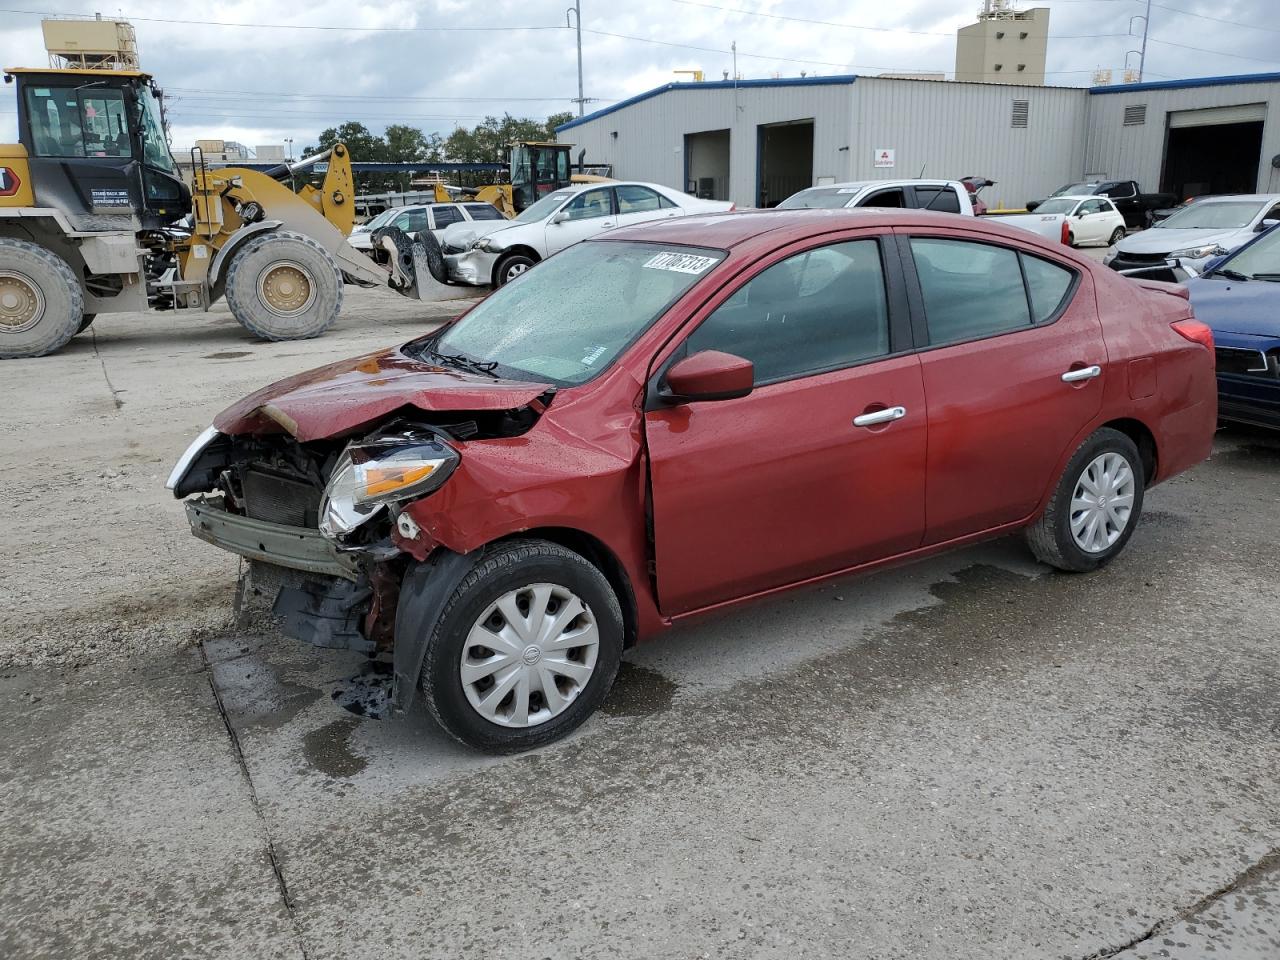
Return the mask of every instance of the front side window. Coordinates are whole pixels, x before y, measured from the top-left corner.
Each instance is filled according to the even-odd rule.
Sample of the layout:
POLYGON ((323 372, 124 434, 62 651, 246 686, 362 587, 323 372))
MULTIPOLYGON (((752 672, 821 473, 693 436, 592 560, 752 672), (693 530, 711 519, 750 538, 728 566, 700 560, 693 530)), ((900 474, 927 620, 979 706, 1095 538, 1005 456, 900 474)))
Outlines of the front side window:
POLYGON ((661 208, 660 195, 648 188, 634 185, 621 185, 616 188, 617 200, 620 214, 644 212, 657 210, 661 208))
POLYGON ((1079 213, 1088 215, 1100 213, 1104 211, 1104 205, 1105 201, 1097 200, 1090 200, 1084 202, 1081 206, 1079 213))
POLYGON ((459 354, 480 362, 496 362, 499 375, 569 385, 584 383, 609 366, 615 358, 702 277, 716 268, 725 255, 719 250, 652 243, 593 241, 573 245, 497 290, 451 326, 435 343, 422 342, 442 354, 459 354))
POLYGON ((1068 198, 1052 198, 1041 203, 1035 210, 1035 215, 1048 214, 1069 214, 1073 212, 1078 202, 1077 200, 1068 198))
POLYGON ((1031 320, 1017 253, 1011 249, 972 242, 928 238, 912 238, 910 244, 922 293, 931 345, 979 338, 1029 327, 1031 320))
POLYGON ((395 219, 393 225, 406 233, 416 233, 428 229, 426 213, 424 209, 416 209, 402 214, 395 219))
POLYGON ((700 324, 687 341, 687 354, 714 349, 752 360, 757 385, 847 366, 889 353, 889 325, 884 276, 877 240, 860 240, 835 244, 797 254, 767 268, 741 287, 700 324))
POLYGON ((457 207, 445 204, 433 205, 431 209, 434 220, 436 229, 440 229, 453 223, 462 221, 464 217, 457 207))
POLYGON ((513 219, 518 222, 529 223, 538 222, 547 218, 555 211, 568 199, 574 195, 570 190, 561 190, 551 193, 532 204, 513 219))
POLYGON ((26 92, 34 155, 44 157, 128 157, 132 154, 123 94, 122 90, 90 85, 80 89, 69 87, 28 87, 26 92))
POLYGON ((570 221, 602 217, 609 215, 612 211, 610 192, 609 188, 586 190, 564 208, 570 221))
POLYGON ((140 126, 142 133, 144 162, 148 165, 177 176, 178 171, 169 149, 164 132, 159 104, 150 89, 144 88, 141 92, 137 103, 141 118, 140 126))
POLYGON ((869 195, 859 206, 890 208, 901 208, 906 206, 902 189, 897 187, 892 189, 884 190, 869 195))

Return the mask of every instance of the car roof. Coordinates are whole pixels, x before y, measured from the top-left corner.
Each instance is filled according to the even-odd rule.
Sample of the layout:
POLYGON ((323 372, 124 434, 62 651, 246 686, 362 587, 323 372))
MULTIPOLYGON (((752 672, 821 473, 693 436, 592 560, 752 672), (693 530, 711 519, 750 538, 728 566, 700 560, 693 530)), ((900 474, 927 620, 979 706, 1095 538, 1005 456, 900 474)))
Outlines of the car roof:
POLYGON ((1057 200, 1071 200, 1078 201, 1095 199, 1110 200, 1110 198, 1104 195, 1094 194, 1069 194, 1067 195, 1059 195, 1050 199, 1057 200))
POLYGON ((1249 201, 1261 203, 1266 202, 1280 202, 1280 194, 1226 194, 1228 195, 1207 196, 1197 200, 1197 204, 1206 204, 1236 201, 1249 201))
POLYGON ((772 209, 690 216, 652 221, 611 231, 600 239, 654 242, 731 249, 767 234, 775 234, 779 244, 839 230, 862 227, 961 226, 976 235, 986 235, 1031 246, 1045 246, 1040 238, 1026 230, 960 214, 893 208, 860 207, 832 209, 772 209))
POLYGON ((902 178, 896 179, 853 181, 819 185, 809 187, 797 192, 799 193, 822 190, 879 187, 891 187, 897 185, 921 185, 932 186, 961 185, 958 180, 902 178))

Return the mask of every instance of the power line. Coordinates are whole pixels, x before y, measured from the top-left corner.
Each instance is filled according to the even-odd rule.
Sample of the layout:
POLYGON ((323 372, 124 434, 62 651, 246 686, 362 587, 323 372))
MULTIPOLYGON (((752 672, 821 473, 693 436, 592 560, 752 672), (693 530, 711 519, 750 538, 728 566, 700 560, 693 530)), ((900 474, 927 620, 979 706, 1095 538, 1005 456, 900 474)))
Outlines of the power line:
POLYGON ((220 89, 178 87, 164 85, 165 94, 184 99, 225 99, 247 96, 269 96, 273 98, 316 100, 350 100, 361 101, 376 100, 422 102, 428 103, 443 102, 447 103, 526 102, 533 103, 571 101, 572 97, 564 96, 540 97, 472 97, 460 96, 426 97, 396 95, 307 93, 285 93, 274 91, 225 90, 220 89))
POLYGON ((1149 37, 1150 42, 1173 47, 1227 57, 1274 65, 1280 63, 1280 59, 1267 59, 1188 45, 1164 40, 1154 37, 1149 37))
POLYGON ((1156 2, 1152 2, 1151 6, 1172 12, 1191 17, 1230 25, 1252 30, 1280 33, 1280 28, 1272 27, 1267 27, 1257 23, 1247 23, 1199 13, 1156 2))

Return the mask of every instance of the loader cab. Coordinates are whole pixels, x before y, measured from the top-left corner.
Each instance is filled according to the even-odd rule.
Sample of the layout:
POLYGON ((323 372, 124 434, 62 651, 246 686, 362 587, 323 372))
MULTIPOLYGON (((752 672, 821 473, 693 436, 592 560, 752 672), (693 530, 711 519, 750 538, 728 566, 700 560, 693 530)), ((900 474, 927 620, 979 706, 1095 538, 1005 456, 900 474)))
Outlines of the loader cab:
POLYGON ((569 185, 571 180, 570 150, 572 145, 563 143, 523 141, 510 145, 510 179, 515 210, 519 213, 553 191, 569 185))
POLYGON ((135 215, 143 229, 156 229, 171 225, 191 211, 191 195, 169 150, 164 133, 159 104, 149 76, 135 71, 10 69, 5 72, 5 83, 16 83, 19 137, 26 150, 37 206, 59 208, 79 230, 130 229, 122 219, 135 215))

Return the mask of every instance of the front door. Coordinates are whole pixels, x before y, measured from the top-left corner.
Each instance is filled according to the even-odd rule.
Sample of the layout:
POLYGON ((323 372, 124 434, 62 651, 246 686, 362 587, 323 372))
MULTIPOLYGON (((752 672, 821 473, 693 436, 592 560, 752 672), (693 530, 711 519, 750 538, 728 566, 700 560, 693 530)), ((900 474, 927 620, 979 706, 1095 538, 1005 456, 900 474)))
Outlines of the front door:
POLYGON ((613 189, 608 187, 587 190, 577 195, 547 222, 545 230, 547 253, 551 255, 573 244, 589 238, 617 225, 613 205, 613 189), (561 213, 565 218, 557 222, 556 217, 561 213))
POLYGON ((670 405, 652 402, 646 414, 658 596, 663 614, 674 615, 909 550, 920 544, 924 528, 925 407, 919 361, 910 349, 896 249, 871 236, 771 257, 772 263, 706 306, 672 360, 704 350, 720 350, 750 359, 755 367, 755 390, 739 399, 670 405))
POLYGON ((1070 443, 1100 410, 1107 359, 1089 275, 1066 263, 1020 253, 1009 247, 939 236, 914 236, 905 244, 904 257, 914 262, 920 291, 918 340, 929 345, 920 355, 925 391, 929 399, 927 517, 926 543, 937 543, 1025 518, 1037 507, 1070 443))

